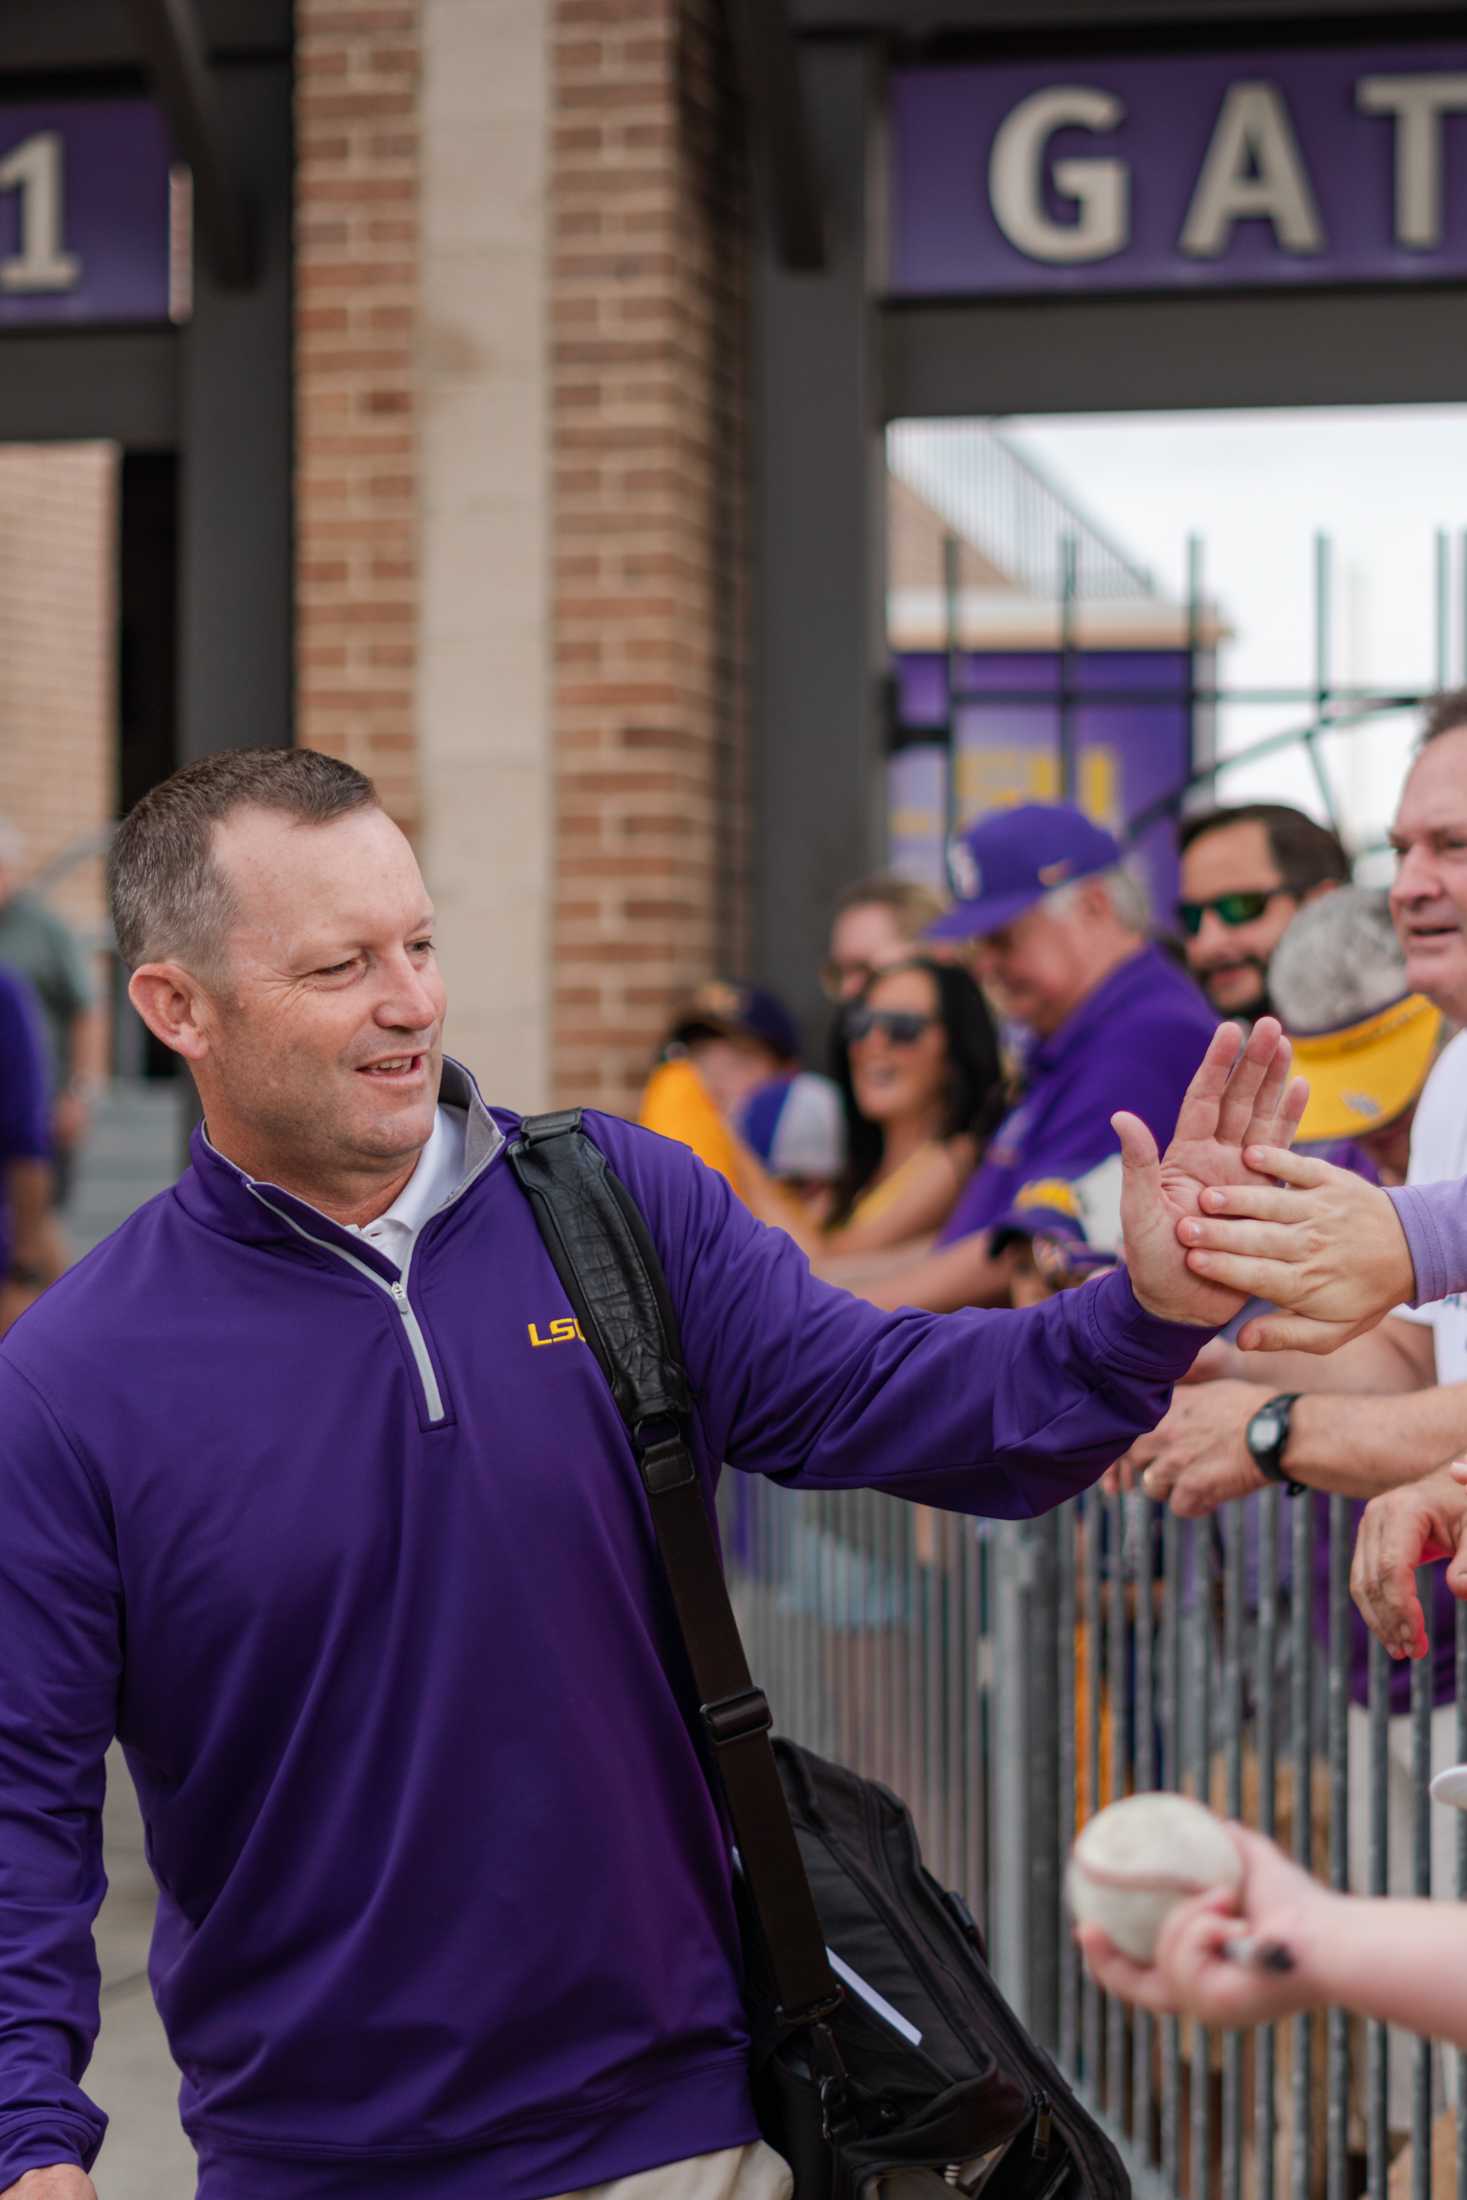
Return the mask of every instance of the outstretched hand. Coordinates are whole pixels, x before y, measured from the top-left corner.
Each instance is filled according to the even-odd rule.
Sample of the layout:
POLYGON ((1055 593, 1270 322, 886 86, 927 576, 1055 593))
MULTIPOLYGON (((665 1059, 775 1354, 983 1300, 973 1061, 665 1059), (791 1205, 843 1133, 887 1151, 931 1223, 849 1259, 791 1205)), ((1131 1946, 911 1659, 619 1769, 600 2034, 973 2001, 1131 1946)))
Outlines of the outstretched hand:
POLYGON ((1172 1142, 1161 1157, 1147 1127, 1136 1116, 1124 1112, 1111 1118, 1120 1142, 1124 1166, 1121 1214, 1126 1262, 1134 1292, 1145 1309, 1167 1320, 1219 1328, 1245 1304, 1245 1293, 1193 1272, 1179 1235, 1180 1225, 1199 1214, 1206 1189, 1258 1181, 1244 1159, 1244 1147, 1289 1148, 1307 1100, 1307 1085, 1288 1077, 1293 1053, 1276 1019, 1261 1018, 1244 1044, 1238 1026, 1224 1024, 1216 1032, 1183 1101, 1172 1142))
POLYGON ((1243 1350, 1293 1349, 1325 1354, 1367 1330, 1415 1291, 1414 1269, 1403 1227, 1387 1194, 1354 1173, 1311 1157, 1264 1147, 1247 1151, 1248 1179, 1204 1191, 1199 1214, 1178 1224, 1193 1273, 1235 1290, 1273 1301, 1280 1312, 1251 1318, 1239 1335, 1243 1350))

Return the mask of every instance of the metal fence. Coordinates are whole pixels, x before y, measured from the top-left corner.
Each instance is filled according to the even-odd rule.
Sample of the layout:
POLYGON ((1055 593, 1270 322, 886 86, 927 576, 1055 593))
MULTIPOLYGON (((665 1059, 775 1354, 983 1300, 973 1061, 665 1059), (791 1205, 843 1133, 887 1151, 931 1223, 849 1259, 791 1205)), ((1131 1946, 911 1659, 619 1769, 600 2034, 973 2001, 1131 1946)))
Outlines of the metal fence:
POLYGON ((1456 1652, 1411 1668, 1409 1709, 1391 1710, 1389 1661, 1377 1643, 1365 1650, 1347 1591, 1356 1508, 1342 1498, 1289 1501, 1273 1490, 1186 1524, 1142 1497, 1090 1494, 1037 1523, 991 1523, 934 1514, 870 1492, 792 1493, 730 1473, 722 1500, 729 1566, 756 1676, 770 1693, 779 1729, 898 1788, 914 1812, 931 1869, 963 1893, 984 1928, 994 1972, 1010 2000, 1120 2140, 1139 2188, 1201 2200, 1467 2197, 1467 2060, 1390 2033, 1331 2012, 1240 2036, 1150 2017, 1100 1994, 1079 1965, 1063 1906, 1062 1869, 1074 1831, 1104 1801, 1157 1786, 1190 1793, 1272 1835, 1337 1888, 1429 1894, 1436 1842, 1439 1896, 1467 1895, 1467 1816, 1445 1825, 1427 1790, 1433 1759, 1467 1761, 1467 1606, 1441 1615, 1456 1652), (1368 1673, 1368 1699, 1351 1712, 1352 1667, 1368 1673), (1456 1704, 1433 1715, 1434 1693, 1456 1704))

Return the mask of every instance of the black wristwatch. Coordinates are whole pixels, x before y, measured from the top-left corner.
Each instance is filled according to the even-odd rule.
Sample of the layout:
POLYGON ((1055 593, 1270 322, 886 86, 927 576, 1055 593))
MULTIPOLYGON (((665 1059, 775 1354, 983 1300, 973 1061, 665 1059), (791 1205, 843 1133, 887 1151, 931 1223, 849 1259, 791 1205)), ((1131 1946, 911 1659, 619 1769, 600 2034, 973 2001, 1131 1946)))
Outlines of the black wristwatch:
POLYGON ((1281 1394, 1270 1399, 1249 1418, 1245 1433, 1246 1447, 1256 1467, 1267 1480, 1283 1487, 1290 1498, 1302 1494, 1304 1485, 1291 1478, 1284 1468, 1283 1459, 1289 1438, 1292 1408, 1299 1394, 1281 1394))

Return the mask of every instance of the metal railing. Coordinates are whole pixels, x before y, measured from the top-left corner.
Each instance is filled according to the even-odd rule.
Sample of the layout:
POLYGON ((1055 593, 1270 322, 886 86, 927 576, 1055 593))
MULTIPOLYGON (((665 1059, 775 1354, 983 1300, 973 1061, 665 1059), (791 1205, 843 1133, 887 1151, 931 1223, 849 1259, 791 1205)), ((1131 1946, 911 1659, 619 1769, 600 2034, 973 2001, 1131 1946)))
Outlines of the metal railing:
MULTIPOLYGON (((1467 1819, 1428 1800, 1434 1736, 1438 1762, 1467 1761, 1467 1606, 1438 1612, 1438 1625, 1455 1630, 1455 1710, 1433 1714, 1433 1659, 1411 1668, 1409 1710, 1391 1711, 1389 1661, 1374 1641, 1367 1652, 1347 1592, 1355 1510, 1344 1498, 1287 1501, 1273 1490, 1187 1523, 1140 1496, 1090 1494, 1036 1523, 989 1523, 930 1513, 871 1492, 793 1493, 730 1472, 722 1494, 726 1552, 753 1666, 784 1732, 899 1789, 914 1813, 930 1868, 963 1893, 983 1927, 1000 1986, 1120 2140, 1139 2188, 1200 2200, 1388 2200, 1467 2190, 1467 2059, 1389 2034, 1335 2012, 1237 2036, 1150 2017, 1104 1996, 1082 1973, 1062 1901, 1063 1866, 1074 1831, 1104 1801, 1156 1786, 1190 1793, 1273 1836, 1338 1888, 1429 1894, 1437 1848, 1437 1895, 1467 1895, 1467 1819), (1352 1668, 1368 1674, 1368 1701, 1351 1709, 1352 1668)), ((1423 1572, 1422 1601, 1430 1622, 1434 1589, 1423 1572)))
POLYGON ((1068 560, 1072 564, 1071 586, 1087 600, 1147 600, 1157 594, 1151 575, 1031 459, 994 427, 979 422, 897 422, 886 430, 887 463, 891 473, 937 512, 958 535, 976 548, 1015 585, 1037 596, 1059 597, 1068 560))

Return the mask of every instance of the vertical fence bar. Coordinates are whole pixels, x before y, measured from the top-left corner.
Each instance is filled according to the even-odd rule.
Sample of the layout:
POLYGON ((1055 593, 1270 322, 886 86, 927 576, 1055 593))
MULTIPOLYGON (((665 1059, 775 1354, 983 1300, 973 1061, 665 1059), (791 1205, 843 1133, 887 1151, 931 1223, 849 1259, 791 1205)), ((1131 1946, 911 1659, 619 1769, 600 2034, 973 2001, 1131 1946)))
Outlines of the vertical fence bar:
MULTIPOLYGON (((1211 1670, 1215 1584, 1213 1519, 1207 1518, 1195 1523, 1191 1539, 1192 1662, 1190 1720, 1196 1798, 1205 1804, 1211 1796, 1211 1670)), ((1191 2082, 1191 2192, 1196 2200, 1208 2192, 1211 2142, 1211 2034, 1195 2021, 1192 2028, 1191 2082)))
POLYGON ((1060 799, 1075 801, 1077 781, 1077 729, 1075 717, 1076 662, 1075 629, 1078 588, 1078 544, 1075 534, 1068 530, 1061 536, 1060 675, 1058 723, 1058 771, 1060 799))
MULTIPOLYGON (((1368 1654, 1368 1701, 1367 1790, 1369 1797, 1367 1880, 1368 1893, 1377 1897, 1387 1893, 1389 1860, 1388 1766, 1389 1664, 1383 1644, 1372 1634, 1368 1654)), ((1386 2026, 1371 2021, 1367 2028, 1367 2169, 1370 2200, 1386 2200, 1389 2174, 1389 2035, 1386 2026)))
MULTIPOLYGON (((1467 1605, 1457 1602, 1454 1614, 1455 1640, 1455 1761, 1467 1763, 1467 1605)), ((1455 2149, 1456 2200, 1467 2200, 1467 2054, 1459 2050, 1455 2058, 1454 2102, 1456 2119, 1455 2149)), ((1454 1891, 1459 1902, 1467 1899, 1467 1813, 1459 1812, 1456 1817, 1454 1891)))
MULTIPOLYGON (((1256 1741, 1258 1765, 1258 1823, 1261 1831, 1272 1839, 1277 1827, 1276 1786, 1279 1583, 1281 1490, 1272 1486, 1259 1497, 1258 1630, 1256 1678, 1256 1741)), ((1255 2140, 1257 2200, 1274 2200, 1277 2138, 1276 2085, 1278 2032, 1272 2023, 1257 2033, 1254 2057, 1255 2083, 1255 2140)))
MULTIPOLYGON (((1155 1583, 1156 1515, 1153 1503, 1138 1491, 1128 1496, 1128 1538, 1134 1553, 1135 1609, 1135 1774, 1137 1791, 1147 1792, 1158 1785, 1155 1720, 1154 1591, 1155 1583)), ((1154 2025, 1149 2012, 1137 2009, 1133 2019, 1132 2052, 1133 2095, 1132 2134, 1139 2158, 1149 2168, 1154 2160, 1153 2127, 1153 2079, 1154 2025)))
MULTIPOLYGON (((1229 1818, 1239 1819, 1243 1816, 1243 1659, 1244 1537, 1249 1515, 1235 1502, 1223 1508, 1224 1566, 1224 1636, 1223 1677, 1225 1808, 1229 1818)), ((1243 2159, 1243 2038, 1237 2031, 1229 2031, 1223 2041, 1222 2146, 1222 2200, 1241 2200, 1243 2159)))
MULTIPOLYGON (((1312 1673, 1313 1639, 1311 1601, 1313 1550, 1313 1511, 1308 1497, 1292 1502, 1291 1626, 1292 1630, 1291 1705, 1295 1857, 1307 1867, 1311 1867, 1312 1799, 1312 1673)), ((1293 2200, 1309 2200, 1311 2168, 1311 2069, 1313 2026, 1309 2013, 1293 2018, 1292 2127, 1291 2185, 1293 2200)))
POLYGON ((1321 531, 1314 536, 1314 680, 1315 724, 1304 734, 1304 746, 1317 785, 1327 821, 1338 833, 1340 822, 1325 762, 1318 746, 1318 736, 1323 727, 1331 694, 1331 662, 1332 558, 1329 537, 1321 531))
POLYGON ((990 1704, 994 1667, 990 1578, 990 1532, 985 1523, 977 1534, 971 1555, 974 1638, 974 1666, 968 1678, 970 1823, 968 1829, 970 1899, 987 1944, 992 1930, 990 1823, 990 1704))
MULTIPOLYGON (((1413 1825, 1412 1892, 1418 1899, 1431 1896, 1431 1726, 1433 1702, 1433 1590, 1429 1568, 1417 1572, 1417 1592, 1425 1619, 1427 1654, 1412 1666, 1410 1687, 1411 1755, 1415 1802, 1413 1825)), ((1417 2038, 1413 2051, 1412 2122, 1412 2200, 1430 2200, 1432 2185, 1432 2078, 1434 2051, 1430 2040, 1417 2038)))
MULTIPOLYGON (((1067 1505, 1061 1509, 1057 1570, 1058 1706, 1057 1788, 1061 1849, 1067 1849, 1077 1830, 1076 1723, 1075 1655, 1077 1616, 1077 1542, 1079 1506, 1067 1505)), ((1067 2073, 1076 2070, 1079 2050, 1080 1975, 1078 1954, 1071 1935, 1064 1933, 1061 1950, 1059 2013, 1060 2062, 1067 2073)))
MULTIPOLYGON (((1109 1740, 1108 1801, 1116 1801, 1127 1793, 1127 1638, 1126 1603, 1130 1580, 1124 1532, 1124 1501, 1118 1492, 1103 1499, 1108 1555, 1107 1584, 1107 1732, 1109 1740)), ((1118 1997, 1107 1998, 1106 2111, 1119 2126, 1126 2113, 1126 2050, 1129 2027, 1129 2007, 1118 1997)))
POLYGON ((945 631, 945 713, 941 735, 944 747, 944 847, 956 829, 960 818, 958 782, 958 695, 963 685, 960 649, 960 541, 956 533, 946 533, 943 540, 943 588, 945 631))
MULTIPOLYGON (((1104 1517, 1099 1493, 1092 1489, 1084 1499, 1084 1556, 1083 1579, 1085 1714, 1084 1748, 1086 1811, 1091 1816, 1101 1807, 1101 1779, 1102 1601, 1101 1578, 1104 1517)), ((1096 2102, 1101 2099, 1102 2012, 1100 1991, 1086 1973, 1082 1990, 1082 2065, 1085 2082, 1096 2102)))
POLYGON ((1450 539, 1446 529, 1438 528, 1434 535, 1435 683, 1437 690, 1445 689, 1449 683, 1450 645, 1450 539))
MULTIPOLYGON (((1163 1514, 1163 1752, 1162 1785, 1171 1791, 1181 1787, 1181 1604, 1182 1548, 1181 1523, 1169 1507, 1163 1514)), ((1181 2191, 1181 2056, 1179 2020, 1170 2016, 1163 2019, 1162 2166, 1164 2179, 1172 2194, 1181 2191)))
MULTIPOLYGON (((1349 1565, 1353 1540, 1350 1514, 1344 1497, 1332 1496, 1328 1502, 1329 1616, 1327 1694, 1327 1746, 1330 1797, 1329 1868, 1330 1886, 1341 1892, 1348 1886, 1349 1831, 1348 1800, 1349 1565)), ((1327 2200, 1347 2200, 1350 2074, 1349 2019, 1344 2010, 1332 2007, 1327 2018, 1327 2200)))

